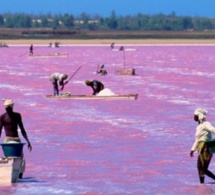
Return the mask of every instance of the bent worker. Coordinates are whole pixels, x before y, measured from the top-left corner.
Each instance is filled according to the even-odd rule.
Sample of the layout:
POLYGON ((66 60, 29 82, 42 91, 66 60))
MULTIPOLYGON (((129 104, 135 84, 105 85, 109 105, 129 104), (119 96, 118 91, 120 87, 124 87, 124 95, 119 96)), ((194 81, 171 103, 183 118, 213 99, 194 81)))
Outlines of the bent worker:
POLYGON ((93 94, 91 95, 95 95, 98 94, 102 89, 103 91, 104 87, 103 83, 99 82, 101 81, 94 80, 92 81, 86 80, 85 83, 86 85, 91 87, 93 90, 93 94))
POLYGON ((33 55, 33 44, 31 44, 29 50, 29 55, 33 55))
POLYGON ((103 64, 100 69, 101 70, 97 71, 97 74, 106 75, 107 75, 107 72, 104 66, 104 64, 103 64))
POLYGON ((50 80, 52 83, 53 84, 54 96, 58 96, 59 94, 59 86, 61 86, 60 90, 62 91, 64 88, 65 84, 69 83, 67 82, 69 81, 65 81, 68 77, 68 75, 67 74, 59 73, 53 73, 52 75, 51 73, 50 80))
MULTIPOLYGON (((18 131, 18 127, 20 128, 22 136, 24 137, 27 142, 29 151, 33 150, 32 149, 32 147, 22 121, 22 118, 20 113, 16 112, 13 111, 14 102, 11 100, 7 99, 3 99, 3 104, 5 108, 6 112, 0 116, 0 136, 1 138, 2 128, 4 127, 6 138, 5 136, 4 142, 6 143, 12 141, 16 142, 21 143, 21 139, 19 138, 18 131)), ((23 161, 23 165, 20 172, 19 178, 22 178, 23 174, 25 170, 26 163, 25 162, 24 155, 22 155, 23 161)))
POLYGON ((190 156, 193 157, 194 151, 198 150, 198 155, 197 166, 199 177, 200 183, 204 183, 205 175, 215 180, 215 176, 212 172, 208 170, 209 165, 213 155, 210 152, 205 142, 212 139, 212 133, 215 133, 215 127, 211 125, 211 123, 207 121, 206 120, 207 111, 203 109, 199 108, 195 110, 194 115, 194 119, 197 123, 198 121, 198 126, 196 128, 196 135, 195 133, 196 138, 194 143, 191 149, 190 156))

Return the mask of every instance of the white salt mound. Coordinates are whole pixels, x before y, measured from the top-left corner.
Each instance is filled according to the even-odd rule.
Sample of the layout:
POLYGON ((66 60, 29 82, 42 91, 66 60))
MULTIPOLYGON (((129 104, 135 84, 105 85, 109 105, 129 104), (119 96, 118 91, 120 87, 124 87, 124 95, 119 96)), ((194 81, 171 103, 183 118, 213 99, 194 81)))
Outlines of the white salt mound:
POLYGON ((116 95, 114 92, 107 88, 106 88, 102 90, 96 95, 99 96, 109 96, 116 95))

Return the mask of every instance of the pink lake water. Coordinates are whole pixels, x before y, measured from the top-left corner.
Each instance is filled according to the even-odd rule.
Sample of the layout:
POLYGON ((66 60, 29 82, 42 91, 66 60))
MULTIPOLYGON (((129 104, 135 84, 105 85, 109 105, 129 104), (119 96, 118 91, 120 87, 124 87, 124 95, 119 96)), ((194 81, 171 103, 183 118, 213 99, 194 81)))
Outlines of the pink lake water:
MULTIPOLYGON (((112 194, 155 194, 159 195, 174 194, 185 194, 204 195, 215 194, 215 182, 207 177, 205 185, 200 186, 196 166, 197 154, 191 159, 189 155, 190 149, 193 144, 196 124, 193 120, 193 112, 198 107, 203 107, 209 111, 208 120, 215 125, 215 109, 214 105, 215 95, 214 85, 215 77, 215 46, 203 45, 184 45, 154 46, 146 45, 138 46, 126 45, 125 47, 136 51, 125 52, 125 62, 122 52, 115 52, 110 50, 109 46, 63 46, 59 48, 49 48, 45 46, 34 46, 34 54, 41 54, 68 53, 68 58, 28 58, 28 46, 12 46, 8 48, 0 48, 0 98, 9 98, 15 101, 14 110, 22 114, 23 122, 34 150, 30 153, 25 145, 24 151, 27 163, 26 171, 22 180, 9 186, 1 186, 1 194, 43 194, 85 194, 89 195, 112 194), (95 79, 102 81, 105 86, 117 94, 124 94, 139 93, 138 100, 89 100, 45 99, 45 95, 54 93, 48 76, 54 72, 60 72, 67 73, 70 77, 80 65, 80 70, 65 87, 64 91, 73 94, 82 94, 89 95, 93 92, 83 81, 95 79), (120 76, 114 73, 123 67, 130 68, 135 68, 136 76, 120 76), (108 73, 107 77, 95 74, 98 65, 104 63, 108 73)), ((209 168, 215 173, 215 161, 213 158, 209 168)), ((0 113, 4 112, 4 106, 0 106, 0 113)), ((4 131, 1 140, 3 141, 4 131)))

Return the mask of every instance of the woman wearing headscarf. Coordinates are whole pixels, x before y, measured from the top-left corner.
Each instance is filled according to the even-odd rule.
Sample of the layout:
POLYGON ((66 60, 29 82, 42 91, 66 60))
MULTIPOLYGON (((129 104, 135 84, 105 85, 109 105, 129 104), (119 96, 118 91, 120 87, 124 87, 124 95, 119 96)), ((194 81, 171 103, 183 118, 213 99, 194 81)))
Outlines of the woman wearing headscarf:
POLYGON ((213 155, 212 154, 208 149, 207 145, 206 145, 205 141, 208 141, 212 139, 212 133, 215 133, 215 128, 210 122, 206 121, 206 119, 207 111, 203 109, 199 108, 195 110, 194 115, 194 119, 197 123, 198 121, 198 126, 196 128, 195 141, 191 149, 190 155, 192 158, 194 153, 197 149, 198 153, 197 166, 200 182, 200 183, 204 183, 205 175, 215 180, 215 176, 212 172, 208 170, 209 165, 213 155))

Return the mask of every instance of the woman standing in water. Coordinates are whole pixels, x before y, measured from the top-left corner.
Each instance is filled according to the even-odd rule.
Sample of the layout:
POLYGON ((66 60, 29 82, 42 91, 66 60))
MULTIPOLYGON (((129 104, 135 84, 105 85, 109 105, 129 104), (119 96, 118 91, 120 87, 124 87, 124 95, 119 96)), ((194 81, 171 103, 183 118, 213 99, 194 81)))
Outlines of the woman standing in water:
POLYGON ((198 155, 197 166, 200 182, 200 183, 204 183, 205 175, 215 180, 215 175, 211 172, 208 169, 209 165, 213 155, 212 154, 208 149, 207 145, 206 145, 205 141, 208 141, 212 139, 212 133, 215 133, 215 127, 211 125, 211 123, 207 121, 206 120, 207 111, 203 109, 199 108, 195 110, 194 115, 194 119, 197 123, 198 121, 198 126, 196 128, 196 132, 195 136, 196 138, 194 143, 191 149, 190 156, 193 157, 194 151, 198 150, 198 155))

